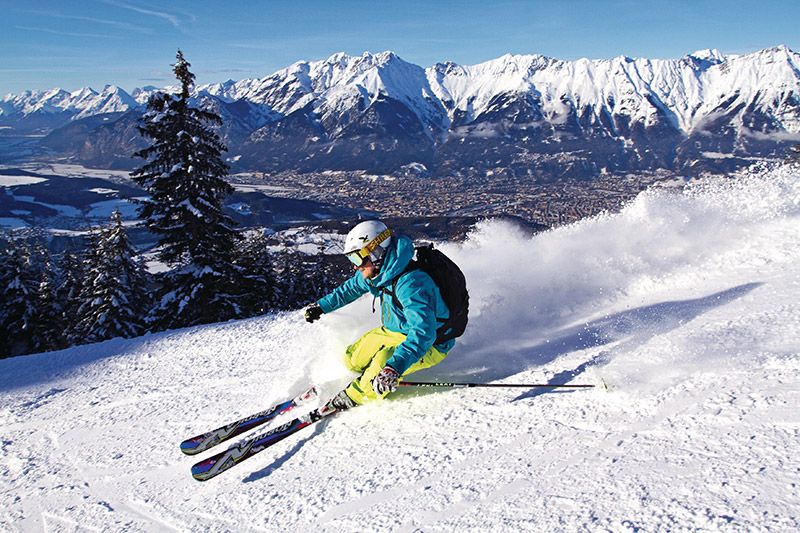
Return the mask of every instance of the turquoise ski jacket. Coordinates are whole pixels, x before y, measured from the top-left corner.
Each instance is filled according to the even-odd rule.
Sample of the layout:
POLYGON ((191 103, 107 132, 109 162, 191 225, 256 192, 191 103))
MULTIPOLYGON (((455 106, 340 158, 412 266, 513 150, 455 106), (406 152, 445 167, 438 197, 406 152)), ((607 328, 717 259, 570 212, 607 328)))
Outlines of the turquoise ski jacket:
MULTIPOLYGON (((391 294, 385 293, 383 289, 392 290, 392 282, 405 270, 415 253, 413 242, 407 236, 395 235, 392 239, 379 273, 375 278, 366 281, 359 271, 329 294, 317 302, 324 313, 329 313, 354 301, 368 292, 381 299, 381 314, 383 326, 388 330, 405 334, 407 338, 396 349, 387 363, 401 375, 434 345, 440 323, 437 319, 447 320, 450 313, 437 286, 428 274, 420 270, 410 271, 398 279, 396 285, 396 296, 403 309, 396 307, 391 294)), ((441 353, 447 353, 455 344, 455 339, 435 346, 441 353)))

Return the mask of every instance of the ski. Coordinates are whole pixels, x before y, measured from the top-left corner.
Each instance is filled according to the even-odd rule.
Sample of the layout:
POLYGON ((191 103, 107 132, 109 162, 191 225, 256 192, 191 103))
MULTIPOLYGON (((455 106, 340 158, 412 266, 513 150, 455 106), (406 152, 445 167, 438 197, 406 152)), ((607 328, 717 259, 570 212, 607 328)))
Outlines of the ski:
POLYGON ((318 392, 317 387, 313 387, 292 399, 285 401, 267 409, 203 434, 184 440, 180 445, 181 451, 188 455, 194 455, 209 449, 221 443, 270 421, 280 415, 288 412, 298 406, 309 403, 317 398, 318 392))
POLYGON ((191 470, 193 477, 201 482, 214 477, 282 440, 287 437, 316 422, 339 411, 329 403, 321 407, 269 431, 243 441, 237 445, 195 464, 191 470))

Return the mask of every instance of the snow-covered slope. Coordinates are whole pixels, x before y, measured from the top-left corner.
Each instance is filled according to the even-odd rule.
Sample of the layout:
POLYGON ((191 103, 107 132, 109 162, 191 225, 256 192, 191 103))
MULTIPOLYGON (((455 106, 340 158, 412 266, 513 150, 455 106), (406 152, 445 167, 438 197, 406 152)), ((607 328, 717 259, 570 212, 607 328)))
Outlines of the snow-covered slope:
POLYGON ((350 378, 337 359, 342 349, 376 321, 367 298, 310 326, 298 312, 188 329, 0 361, 0 528, 11 530, 248 531, 665 530, 688 529, 790 531, 800 527, 797 457, 800 450, 800 168, 756 169, 734 180, 696 183, 680 193, 652 189, 619 212, 530 237, 503 223, 481 223, 465 244, 443 247, 464 267, 472 292, 472 320, 466 335, 444 363, 426 372, 426 378, 591 383, 606 379, 611 391, 473 390, 397 393, 396 398, 351 410, 304 431, 203 485, 188 475, 193 458, 182 456, 177 445, 184 438, 262 408, 315 382, 331 395, 350 378))

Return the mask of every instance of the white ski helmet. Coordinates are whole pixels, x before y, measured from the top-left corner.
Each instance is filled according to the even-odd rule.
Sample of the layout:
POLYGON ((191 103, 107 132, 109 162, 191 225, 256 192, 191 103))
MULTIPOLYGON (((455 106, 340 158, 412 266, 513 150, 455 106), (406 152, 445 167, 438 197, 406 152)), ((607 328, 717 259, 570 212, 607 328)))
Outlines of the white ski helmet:
POLYGON ((350 261, 356 266, 360 266, 367 257, 374 263, 378 265, 383 258, 388 246, 391 242, 391 230, 383 223, 377 220, 372 220, 359 223, 349 231, 345 239, 344 252, 350 261))

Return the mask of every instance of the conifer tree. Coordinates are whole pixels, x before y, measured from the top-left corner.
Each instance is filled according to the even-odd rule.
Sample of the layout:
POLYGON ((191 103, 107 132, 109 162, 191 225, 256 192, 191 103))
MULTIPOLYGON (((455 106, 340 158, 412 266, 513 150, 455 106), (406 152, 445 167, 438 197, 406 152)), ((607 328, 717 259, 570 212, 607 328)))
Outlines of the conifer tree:
POLYGON ((272 261, 267 250, 267 240, 263 233, 259 232, 242 239, 239 244, 236 255, 236 263, 241 272, 239 287, 241 312, 242 316, 254 316, 274 308, 276 303, 274 289, 275 285, 272 261))
POLYGON ((352 268, 350 263, 338 257, 332 257, 322 254, 310 255, 296 251, 278 253, 271 257, 275 274, 273 291, 275 295, 275 304, 278 309, 296 309, 320 298, 329 292, 345 279, 352 275, 352 268))
POLYGON ((115 337, 131 337, 139 335, 144 332, 144 318, 147 312, 147 290, 144 268, 135 257, 136 253, 129 240, 118 210, 111 215, 111 224, 96 233, 89 261, 89 267, 78 314, 80 318, 78 326, 82 342, 94 342, 115 337))
POLYGON ((14 267, 12 254, 10 246, 10 240, 3 236, 2 243, 0 247, 0 359, 11 355, 11 347, 12 341, 9 326, 11 311, 11 307, 9 304, 9 299, 11 292, 9 288, 13 278, 14 267))
POLYGON ((63 307, 62 302, 58 300, 56 293, 56 270, 49 252, 41 240, 34 244, 35 269, 39 279, 34 302, 35 313, 31 321, 31 345, 30 350, 34 352, 41 352, 59 349, 66 346, 63 317, 63 307))
POLYGON ((164 277, 160 301, 156 306, 153 321, 156 328, 169 328, 208 322, 238 316, 236 277, 239 271, 232 262, 237 236, 233 222, 222 210, 223 199, 234 190, 223 178, 229 171, 220 154, 227 149, 211 127, 221 125, 222 119, 213 111, 195 108, 190 101, 190 93, 195 77, 189 69, 190 65, 179 50, 173 70, 182 87, 179 94, 156 94, 149 102, 138 131, 153 143, 134 155, 148 161, 132 173, 133 179, 150 193, 140 213, 150 231, 159 236, 159 255, 161 260, 176 268, 164 277))
POLYGON ((1 261, 0 286, 0 349, 0 357, 30 353, 34 344, 34 328, 38 311, 38 291, 41 279, 40 270, 35 260, 30 243, 23 239, 15 239, 10 241, 1 261))
POLYGON ((78 328, 79 318, 78 312, 81 304, 80 298, 83 291, 85 276, 84 262, 85 262, 84 254, 79 255, 67 249, 62 255, 58 263, 56 290, 56 300, 60 303, 62 312, 62 321, 68 345, 77 344, 80 340, 78 328))

